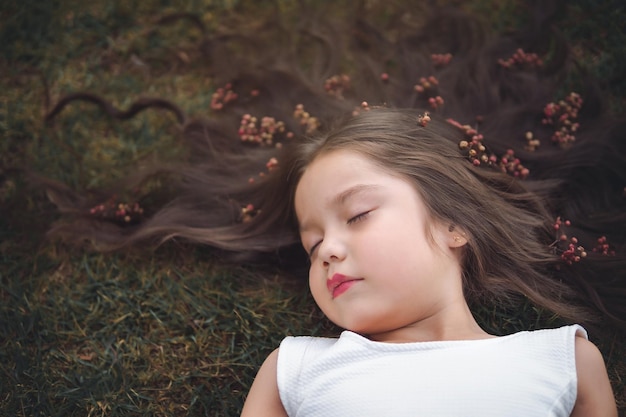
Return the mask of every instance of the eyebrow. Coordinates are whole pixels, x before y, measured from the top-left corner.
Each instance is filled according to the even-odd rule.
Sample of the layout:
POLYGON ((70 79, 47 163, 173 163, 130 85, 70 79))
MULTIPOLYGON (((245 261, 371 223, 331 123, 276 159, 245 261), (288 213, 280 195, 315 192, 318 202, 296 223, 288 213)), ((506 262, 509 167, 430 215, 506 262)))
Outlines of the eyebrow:
POLYGON ((331 205, 343 205, 348 200, 356 195, 374 190, 381 188, 379 185, 369 184, 358 184, 343 191, 335 196, 331 201, 331 205))
MULTIPOLYGON (((381 186, 373 184, 359 184, 352 186, 334 196, 330 201, 330 206, 340 206, 345 204, 349 200, 355 196, 359 194, 366 193, 371 191, 376 190, 381 188, 381 186)), ((300 232, 307 230, 308 226, 305 224, 301 224, 299 228, 300 232)))

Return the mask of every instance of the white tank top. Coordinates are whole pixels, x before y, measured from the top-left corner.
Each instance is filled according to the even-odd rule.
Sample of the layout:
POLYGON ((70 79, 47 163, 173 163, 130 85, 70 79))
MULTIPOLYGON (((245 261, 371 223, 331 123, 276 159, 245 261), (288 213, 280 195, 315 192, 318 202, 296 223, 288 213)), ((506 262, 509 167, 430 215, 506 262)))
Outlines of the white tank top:
POLYGON ((482 340, 403 343, 398 344, 374 342, 353 332, 344 331, 339 338, 287 337, 281 343, 278 356, 277 373, 278 386, 281 400, 290 417, 336 416, 340 417, 395 416, 532 417, 569 416, 576 400, 577 382, 575 359, 575 335, 587 337, 586 331, 577 324, 556 329, 521 332, 512 335, 482 340))

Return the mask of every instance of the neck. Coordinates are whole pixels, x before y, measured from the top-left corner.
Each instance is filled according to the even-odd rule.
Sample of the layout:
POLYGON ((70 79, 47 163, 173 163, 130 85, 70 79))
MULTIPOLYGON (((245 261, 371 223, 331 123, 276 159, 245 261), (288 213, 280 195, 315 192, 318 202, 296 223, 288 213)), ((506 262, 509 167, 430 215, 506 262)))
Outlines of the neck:
POLYGON ((400 328, 378 333, 365 335, 371 340, 390 343, 402 343, 436 341, 469 340, 483 339, 495 337, 486 332, 479 326, 471 312, 464 298, 460 298, 457 302, 447 306, 433 314, 407 326, 400 328))

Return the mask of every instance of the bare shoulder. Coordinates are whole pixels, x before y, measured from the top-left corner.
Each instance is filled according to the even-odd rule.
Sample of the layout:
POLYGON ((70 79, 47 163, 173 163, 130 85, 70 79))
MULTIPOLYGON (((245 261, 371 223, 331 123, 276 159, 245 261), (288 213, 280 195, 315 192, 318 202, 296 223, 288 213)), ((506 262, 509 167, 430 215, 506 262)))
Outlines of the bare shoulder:
POLYGON ((578 391, 576 403, 571 416, 576 417, 583 416, 594 417, 592 416, 617 417, 617 410, 615 401, 602 355, 598 348, 591 342, 582 337, 576 337, 575 354, 578 379, 578 391))
POLYGON ((280 399, 277 382, 277 368, 278 348, 268 356, 262 365, 257 374, 249 392, 242 411, 241 417, 262 417, 266 416, 270 417, 288 417, 280 399))

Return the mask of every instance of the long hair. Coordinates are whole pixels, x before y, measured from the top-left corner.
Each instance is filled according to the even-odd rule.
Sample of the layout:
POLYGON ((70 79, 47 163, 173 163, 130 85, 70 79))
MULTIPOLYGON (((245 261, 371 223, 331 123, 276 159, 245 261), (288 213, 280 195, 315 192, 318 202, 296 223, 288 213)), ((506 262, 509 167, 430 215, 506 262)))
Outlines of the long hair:
POLYGON ((539 305, 570 319, 584 315, 571 284, 555 278, 552 270, 561 260, 549 246, 554 240, 553 226, 554 220, 543 204, 543 199, 551 194, 553 188, 540 182, 531 185, 536 189, 532 192, 523 182, 499 170, 475 165, 460 152, 458 144, 465 139, 463 133, 452 125, 434 116, 427 126, 420 126, 418 113, 414 110, 374 109, 354 117, 329 133, 299 146, 298 153, 289 169, 291 183, 296 184, 309 163, 321 155, 338 150, 349 150, 361 154, 390 174, 407 179, 413 184, 434 220, 464 230, 469 241, 463 255, 464 287, 466 297, 470 303, 479 303, 495 299, 505 305, 521 294, 539 305))
MULTIPOLYGON (((363 154, 382 167, 413 182, 433 217, 462 227, 470 237, 463 264, 465 291, 469 300, 495 299, 505 303, 519 295, 570 320, 590 317, 580 309, 586 305, 623 324, 626 318, 624 244, 626 239, 624 123, 605 115, 600 93, 588 82, 581 94, 584 99, 562 92, 562 81, 571 64, 563 39, 548 29, 556 11, 550 3, 533 11, 528 27, 509 36, 492 37, 476 19, 458 11, 433 8, 408 23, 401 13, 392 18, 393 33, 372 23, 370 12, 360 2, 351 17, 339 22, 328 21, 325 15, 303 12, 297 25, 280 23, 243 27, 240 34, 218 34, 206 40, 204 49, 214 64, 215 77, 248 99, 223 104, 210 119, 188 120, 175 104, 164 100, 137 103, 137 109, 156 105, 175 112, 182 125, 182 136, 189 145, 191 156, 175 165, 148 167, 103 190, 77 191, 50 179, 38 178, 64 216, 50 229, 50 236, 105 251, 177 239, 209 246, 236 260, 274 262, 286 267, 304 263, 291 200, 301 172, 320 153, 347 148, 363 154), (466 150, 458 145, 479 133, 490 150, 483 164, 475 167, 466 150), (140 189, 137 201, 153 201, 149 207, 119 204, 112 196, 127 194, 140 189), (425 128, 416 121, 429 108, 432 120, 425 128), (494 163, 503 173, 487 166, 492 155, 498 155, 494 163), (156 190, 145 185, 156 179, 162 185, 156 190), (560 94, 565 94, 563 101, 547 107, 560 94), (539 55, 550 55, 548 62, 540 62, 539 55)), ((48 120, 60 116, 62 109, 74 100, 91 100, 116 117, 128 117, 92 94, 77 94, 61 100, 48 114, 48 120)))

